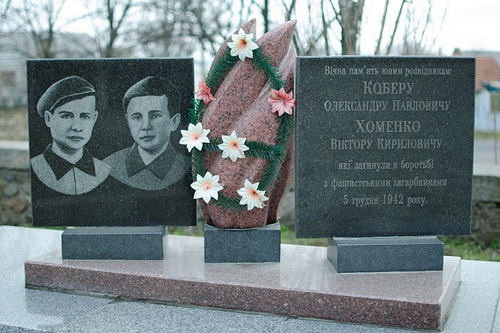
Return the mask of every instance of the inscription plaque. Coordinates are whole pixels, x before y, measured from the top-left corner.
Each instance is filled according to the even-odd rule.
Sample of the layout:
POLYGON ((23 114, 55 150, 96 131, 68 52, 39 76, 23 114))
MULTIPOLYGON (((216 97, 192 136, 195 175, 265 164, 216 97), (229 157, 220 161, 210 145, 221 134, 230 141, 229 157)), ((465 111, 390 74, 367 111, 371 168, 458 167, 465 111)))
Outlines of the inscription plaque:
POLYGON ((296 84, 297 99, 296 132, 296 237, 341 237, 470 234, 473 149, 475 60, 471 57, 299 57, 297 61, 296 84))

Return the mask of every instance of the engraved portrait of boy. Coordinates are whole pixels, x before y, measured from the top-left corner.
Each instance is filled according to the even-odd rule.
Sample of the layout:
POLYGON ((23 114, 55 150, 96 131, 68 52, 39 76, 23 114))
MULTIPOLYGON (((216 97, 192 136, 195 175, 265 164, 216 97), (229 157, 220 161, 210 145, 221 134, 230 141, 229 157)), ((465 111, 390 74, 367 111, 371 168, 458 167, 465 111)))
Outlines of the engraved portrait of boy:
POLYGON ((162 77, 149 76, 132 85, 126 92, 123 99, 123 109, 134 144, 130 147, 118 151, 107 157, 104 161, 111 166, 111 176, 124 184, 134 188, 151 191, 165 189, 185 177, 190 165, 190 158, 179 153, 173 147, 170 139, 171 133, 177 130, 181 119, 179 108, 180 98, 176 87, 162 77))
POLYGON ((105 163, 91 155, 84 147, 89 141, 98 116, 96 109, 96 92, 93 86, 86 80, 78 76, 69 76, 54 83, 45 91, 38 101, 37 106, 37 111, 50 131, 52 138, 52 142, 46 146, 44 152, 30 159, 33 174, 47 187, 57 192, 69 195, 79 195, 92 191, 108 177, 111 168, 105 163))

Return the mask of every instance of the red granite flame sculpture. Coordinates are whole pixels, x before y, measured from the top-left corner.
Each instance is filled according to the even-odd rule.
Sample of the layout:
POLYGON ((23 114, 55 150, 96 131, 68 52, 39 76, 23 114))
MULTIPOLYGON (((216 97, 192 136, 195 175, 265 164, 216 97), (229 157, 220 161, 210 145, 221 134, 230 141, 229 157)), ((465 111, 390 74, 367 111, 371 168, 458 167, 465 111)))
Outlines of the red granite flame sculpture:
MULTIPOLYGON (((251 59, 246 58, 244 62, 238 61, 227 74, 219 86, 210 88, 216 99, 208 104, 202 120, 203 127, 211 130, 209 138, 219 138, 235 131, 239 137, 243 137, 250 141, 259 141, 272 146, 277 136, 278 122, 278 114, 271 112, 272 106, 268 101, 271 89, 267 75, 256 68, 251 59)), ((282 199, 292 184, 294 176, 294 138, 292 134, 287 147, 287 154, 271 193, 266 193, 269 199, 263 208, 245 209, 239 212, 227 210, 214 204, 207 204, 201 200, 199 201, 205 218, 209 224, 222 228, 245 228, 258 227, 275 222, 281 217, 282 199)), ((247 179, 252 183, 258 182, 261 178, 268 160, 247 156, 234 162, 227 158, 222 158, 220 153, 205 153, 205 164, 209 172, 220 177, 220 181, 224 187, 223 192, 234 196, 247 179)), ((263 53, 279 70, 285 83, 285 91, 293 91, 296 50, 290 46, 296 21, 289 21, 264 35, 256 41, 263 53)), ((240 27, 247 33, 255 33, 255 19, 240 27)), ((229 37, 217 52, 216 59, 228 50, 229 37)))

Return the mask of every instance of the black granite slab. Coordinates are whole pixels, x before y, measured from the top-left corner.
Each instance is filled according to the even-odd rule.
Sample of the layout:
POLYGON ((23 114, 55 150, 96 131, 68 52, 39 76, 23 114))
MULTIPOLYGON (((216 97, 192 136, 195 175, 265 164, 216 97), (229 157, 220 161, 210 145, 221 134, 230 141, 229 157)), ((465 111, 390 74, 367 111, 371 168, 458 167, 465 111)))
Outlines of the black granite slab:
POLYGON ((338 273, 371 272, 418 271, 443 271, 444 245, 437 237, 366 237, 364 238, 329 238, 328 243, 327 257, 330 261, 338 273))
POLYGON ((297 104, 296 123, 296 237, 343 237, 466 234, 470 234, 473 148, 475 59, 463 57, 328 57, 322 58, 298 57, 295 87, 297 104))
POLYGON ((168 231, 164 226, 154 226, 152 227, 102 227, 80 228, 70 228, 64 231, 61 236, 62 246, 62 259, 85 260, 163 260, 166 246, 168 231))
POLYGON ((280 262, 281 235, 280 224, 281 223, 278 222, 261 227, 242 229, 227 229, 219 228, 206 224, 204 232, 204 261, 207 263, 252 263, 275 262, 280 262))
POLYGON ((186 148, 178 143, 181 137, 180 129, 187 129, 190 102, 194 89, 193 59, 113 59, 91 60, 28 60, 28 100, 33 219, 34 226, 123 226, 196 225, 195 203, 190 185, 190 157, 186 148))

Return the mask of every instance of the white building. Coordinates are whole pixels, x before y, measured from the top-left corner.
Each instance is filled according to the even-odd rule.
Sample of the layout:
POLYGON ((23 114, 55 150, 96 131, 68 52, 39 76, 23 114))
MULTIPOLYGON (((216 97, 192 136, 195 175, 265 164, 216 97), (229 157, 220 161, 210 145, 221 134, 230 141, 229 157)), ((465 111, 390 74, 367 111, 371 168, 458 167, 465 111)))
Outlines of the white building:
MULTIPOLYGON (((35 46, 31 37, 28 33, 22 32, 8 32, 0 34, 0 108, 5 107, 27 106, 26 60, 36 58, 35 46)), ((54 51, 58 58, 72 58, 95 57, 95 51, 88 51, 95 49, 93 40, 86 34, 72 34, 57 35, 54 42, 54 51)))
POLYGON ((500 132, 500 93, 491 93, 482 85, 485 83, 492 85, 496 85, 500 83, 500 52, 472 51, 465 51, 463 52, 456 50, 454 55, 476 56, 476 71, 475 94, 475 131, 493 132, 495 128, 495 118, 496 120, 496 129, 500 132))

